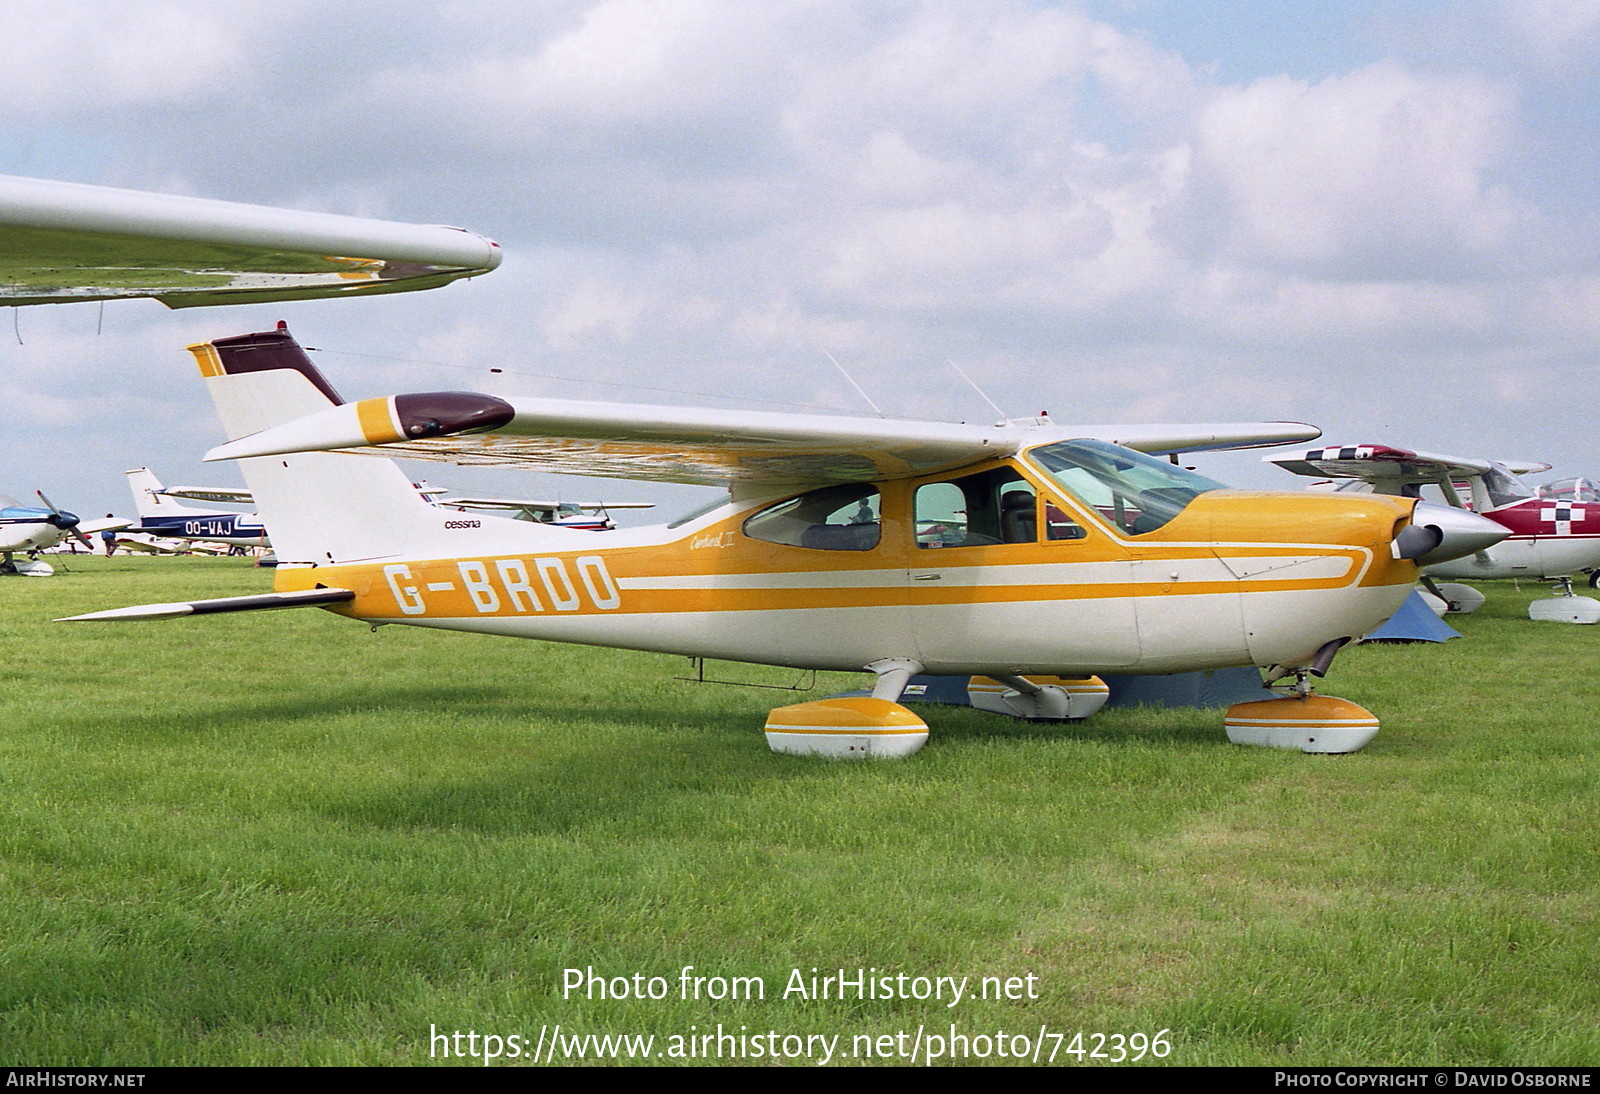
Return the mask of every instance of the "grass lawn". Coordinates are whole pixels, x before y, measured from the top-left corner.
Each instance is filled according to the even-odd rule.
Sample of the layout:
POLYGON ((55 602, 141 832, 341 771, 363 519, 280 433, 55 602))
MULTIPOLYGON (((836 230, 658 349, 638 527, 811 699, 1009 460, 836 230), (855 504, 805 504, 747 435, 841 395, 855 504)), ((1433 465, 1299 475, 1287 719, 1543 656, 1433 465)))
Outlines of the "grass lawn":
MULTIPOLYGON (((0 1064, 444 1064, 430 1030, 540 1039, 541 1032, 654 1035, 657 1054, 709 1030, 838 1037, 833 1062, 851 1062, 858 1040, 905 1031, 987 1037, 992 1065, 998 1030, 1075 1065, 1095 1034, 1164 1034, 1176 1065, 1600 1063, 1600 736, 1596 732, 1600 628, 1529 623, 1525 605, 1543 590, 1484 584, 1490 600, 1448 645, 1362 647, 1342 654, 1323 690, 1368 705, 1384 725, 1365 752, 1332 758, 1227 745, 1219 711, 1107 711, 1080 725, 1043 728, 961 709, 923 708, 934 734, 922 753, 902 762, 834 763, 770 754, 759 729, 768 708, 803 699, 790 693, 679 682, 684 659, 390 627, 375 632, 316 610, 133 624, 53 624, 52 617, 135 603, 265 590, 271 578, 236 559, 67 559, 71 574, 0 582, 0 654, 8 693, 0 745, 0 1064), (963 1001, 783 996, 794 972, 971 979, 963 1001), (566 968, 667 983, 665 999, 562 997, 566 968), (683 966, 702 976, 760 978, 765 999, 680 999, 683 966), (1038 998, 974 1000, 982 977, 1029 977, 1038 998)), ((794 672, 729 666, 741 678, 787 683, 794 672)), ((817 696, 861 682, 849 675, 820 679, 817 696)))

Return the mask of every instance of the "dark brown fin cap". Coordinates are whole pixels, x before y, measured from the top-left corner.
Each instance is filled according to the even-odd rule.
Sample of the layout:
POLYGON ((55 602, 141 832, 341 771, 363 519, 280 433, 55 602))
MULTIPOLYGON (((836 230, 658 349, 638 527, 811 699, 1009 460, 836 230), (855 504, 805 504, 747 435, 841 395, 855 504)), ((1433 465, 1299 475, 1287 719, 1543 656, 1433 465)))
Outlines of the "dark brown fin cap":
POLYGON ((396 412, 405 439, 413 440, 493 430, 511 421, 515 414, 514 408, 503 400, 481 393, 456 391, 404 394, 394 398, 396 412))
POLYGON ((286 369, 300 372, 335 405, 342 405, 344 401, 331 386, 288 330, 286 324, 280 322, 276 330, 218 339, 211 343, 216 350, 224 372, 230 375, 286 369))

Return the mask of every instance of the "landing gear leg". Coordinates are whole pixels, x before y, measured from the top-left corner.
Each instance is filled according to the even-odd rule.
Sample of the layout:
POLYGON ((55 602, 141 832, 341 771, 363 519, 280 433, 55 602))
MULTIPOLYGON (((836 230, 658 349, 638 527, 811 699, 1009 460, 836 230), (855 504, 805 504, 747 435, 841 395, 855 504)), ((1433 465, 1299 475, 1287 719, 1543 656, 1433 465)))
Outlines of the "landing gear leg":
POLYGON ((912 677, 923 671, 924 666, 916 660, 905 658, 889 658, 870 663, 866 667, 878 676, 871 697, 897 703, 912 677))
POLYGON ((1109 688, 1097 676, 1070 678, 1044 676, 1009 676, 974 676, 968 682, 968 699, 974 708, 1031 721, 1066 721, 1086 718, 1100 709, 1109 697, 1109 688))

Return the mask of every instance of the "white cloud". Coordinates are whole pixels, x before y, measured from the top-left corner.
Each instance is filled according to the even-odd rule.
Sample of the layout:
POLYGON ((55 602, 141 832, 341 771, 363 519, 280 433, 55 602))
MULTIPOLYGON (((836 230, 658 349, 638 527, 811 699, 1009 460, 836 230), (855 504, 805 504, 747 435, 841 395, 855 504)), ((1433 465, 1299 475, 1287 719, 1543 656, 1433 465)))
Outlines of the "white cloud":
POLYGON ((1600 54, 1600 0, 1499 0, 1501 15, 1507 28, 1519 39, 1547 66, 1559 68, 1578 60, 1591 59, 1600 54))
MULTIPOLYGON (((188 1, 11 5, 0 17, 7 39, 39 44, 15 53, 0 100, 0 149, 95 148, 81 179, 469 226, 501 239, 509 259, 490 277, 421 296, 176 314, 148 305, 110 306, 105 338, 92 340, 94 309, 23 313, 26 348, 1 346, 16 409, 37 421, 117 407, 191 426, 123 439, 134 462, 173 463, 214 441, 210 412, 182 357, 184 341, 266 327, 282 315, 306 342, 368 357, 326 355, 337 386, 352 393, 480 384, 460 368, 501 366, 503 380, 565 396, 649 401, 691 391, 863 409, 822 353, 831 350, 891 412, 988 413, 942 361, 955 357, 1008 407, 1099 419, 1259 414, 1244 389, 1270 384, 1292 364, 1297 413, 1359 406, 1370 391, 1347 377, 1386 370, 1438 387, 1497 371, 1592 359, 1600 297, 1592 252, 1566 248, 1556 278, 1548 225, 1591 217, 1591 202, 1556 208, 1506 165, 1593 138, 1575 121, 1530 134, 1530 53, 1501 42, 1494 67, 1397 56, 1309 81, 1277 75, 1230 87, 1206 63, 1067 2, 916 0, 867 5, 808 0, 397 1, 381 9, 309 0, 223 5, 188 1)), ((1518 37, 1569 63, 1595 27, 1594 4, 1507 3, 1518 37)))
POLYGON ((11 4, 4 13, 6 76, 0 87, 0 100, 10 121, 21 115, 69 114, 196 98, 219 98, 234 95, 260 46, 254 33, 264 22, 293 13, 301 5, 289 0, 271 11, 255 3, 222 6, 174 0, 134 3, 77 0, 67 4, 11 4))
POLYGON ((1195 136, 1197 182, 1215 184, 1222 196, 1220 234, 1236 257, 1333 272, 1381 273, 1384 267, 1421 272, 1426 266, 1480 259, 1510 242, 1521 211, 1486 175, 1503 148, 1514 99, 1496 85, 1472 76, 1442 77, 1416 74, 1391 61, 1311 84, 1281 76, 1256 81, 1247 87, 1218 89, 1200 115, 1195 136))

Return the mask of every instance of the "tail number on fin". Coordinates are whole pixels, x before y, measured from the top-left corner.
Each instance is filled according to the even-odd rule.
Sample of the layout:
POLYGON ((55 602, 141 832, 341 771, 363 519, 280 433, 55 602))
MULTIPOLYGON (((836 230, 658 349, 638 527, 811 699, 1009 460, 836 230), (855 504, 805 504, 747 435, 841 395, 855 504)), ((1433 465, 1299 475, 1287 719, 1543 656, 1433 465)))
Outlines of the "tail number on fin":
MULTIPOLYGON (((596 610, 615 610, 621 606, 620 593, 601 556, 583 556, 571 561, 576 573, 575 581, 566 559, 552 557, 528 559, 510 558, 493 561, 461 560, 454 564, 461 588, 473 607, 480 614, 518 614, 583 610, 586 602, 596 610)), ((427 581, 414 576, 408 564, 391 564, 382 568, 390 590, 402 615, 426 615, 429 609, 423 592, 456 593, 458 582, 434 580, 436 573, 426 573, 427 581)))

